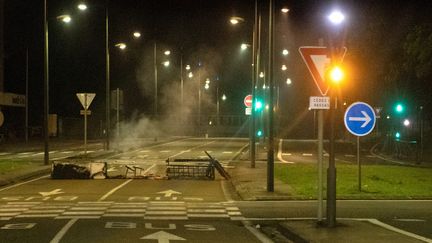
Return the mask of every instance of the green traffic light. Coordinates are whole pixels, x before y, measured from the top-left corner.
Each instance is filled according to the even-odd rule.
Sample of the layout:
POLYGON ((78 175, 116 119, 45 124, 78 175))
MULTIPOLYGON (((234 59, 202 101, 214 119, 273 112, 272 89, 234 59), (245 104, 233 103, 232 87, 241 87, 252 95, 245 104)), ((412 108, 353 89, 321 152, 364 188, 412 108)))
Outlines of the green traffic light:
POLYGON ((258 137, 261 137, 263 134, 264 133, 260 130, 258 130, 257 133, 256 133, 258 137))
POLYGON ((263 108, 263 104, 261 100, 255 100, 255 110, 257 110, 257 111, 262 109, 263 108))
POLYGON ((398 132, 397 133, 396 131, 395 136, 398 140, 401 136, 402 135, 398 132))
POLYGON ((402 104, 397 104, 395 108, 396 112, 401 113, 403 112, 404 108, 402 104))

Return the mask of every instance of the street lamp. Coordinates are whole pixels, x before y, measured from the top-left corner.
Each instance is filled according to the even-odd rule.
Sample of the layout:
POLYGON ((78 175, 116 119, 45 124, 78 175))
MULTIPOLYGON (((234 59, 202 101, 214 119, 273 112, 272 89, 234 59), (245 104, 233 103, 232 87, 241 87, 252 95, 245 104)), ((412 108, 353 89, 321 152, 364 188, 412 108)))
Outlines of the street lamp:
POLYGON ((236 16, 234 16, 229 19, 231 20, 229 20, 232 25, 236 25, 242 22, 244 22, 244 19, 240 17, 236 16))
POLYGON ((77 5, 77 8, 82 11, 86 10, 87 9, 87 5, 85 3, 81 3, 77 5))
POLYGON ((137 31, 136 30, 133 34, 134 38, 137 39, 141 37, 141 33, 137 31))
POLYGON ((72 19, 70 15, 61 15, 57 17, 57 19, 65 23, 70 23, 72 19))
POLYGON ((115 46, 122 50, 125 50, 127 46, 125 43, 118 43, 116 44, 115 45, 115 46))
MULTIPOLYGON (((332 61, 334 66, 331 67, 326 78, 330 79, 331 83, 330 94, 330 133, 329 156, 329 161, 327 173, 327 227, 335 227, 336 223, 336 178, 335 155, 335 115, 336 105, 335 88, 337 88, 344 78, 344 73, 342 68, 338 66, 337 59, 332 61)), ((328 17, 328 19, 334 26, 340 26, 346 17, 338 10, 334 10, 328 17)), ((336 47, 331 46, 332 51, 336 47)))

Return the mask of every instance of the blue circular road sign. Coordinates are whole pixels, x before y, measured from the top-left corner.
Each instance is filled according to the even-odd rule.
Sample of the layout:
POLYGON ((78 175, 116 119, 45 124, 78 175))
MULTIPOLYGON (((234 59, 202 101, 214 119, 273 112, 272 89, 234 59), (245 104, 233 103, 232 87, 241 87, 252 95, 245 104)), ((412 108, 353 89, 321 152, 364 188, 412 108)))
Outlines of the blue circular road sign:
POLYGON ((370 133, 374 128, 376 121, 376 116, 374 110, 371 106, 366 103, 362 102, 355 102, 348 107, 345 113, 344 118, 344 122, 346 127, 348 131, 354 135, 359 136, 364 136, 370 133))

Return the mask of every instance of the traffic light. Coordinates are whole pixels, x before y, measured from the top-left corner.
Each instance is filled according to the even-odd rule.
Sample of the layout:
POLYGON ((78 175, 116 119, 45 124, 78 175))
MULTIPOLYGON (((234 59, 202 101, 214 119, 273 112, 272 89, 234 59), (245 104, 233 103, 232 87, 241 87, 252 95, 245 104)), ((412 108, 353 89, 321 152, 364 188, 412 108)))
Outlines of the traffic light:
POLYGON ((256 98, 258 99, 255 99, 255 111, 260 111, 262 110, 264 105, 263 106, 263 102, 260 98, 256 98))
POLYGON ((397 103, 395 107, 395 111, 400 114, 401 113, 403 113, 405 108, 404 108, 403 104, 399 103, 397 103))
POLYGON ((400 139, 401 135, 400 132, 396 132, 395 134, 395 138, 398 139, 400 139))
POLYGON ((257 136, 258 137, 262 137, 263 135, 263 134, 262 130, 257 130, 256 134, 257 136))

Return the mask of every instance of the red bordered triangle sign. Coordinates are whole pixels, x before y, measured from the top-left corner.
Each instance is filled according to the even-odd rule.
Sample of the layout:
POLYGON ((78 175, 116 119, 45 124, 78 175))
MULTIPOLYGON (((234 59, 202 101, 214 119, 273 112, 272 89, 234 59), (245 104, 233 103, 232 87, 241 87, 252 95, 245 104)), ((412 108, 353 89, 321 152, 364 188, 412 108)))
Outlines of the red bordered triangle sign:
MULTIPOLYGON (((325 79, 325 74, 326 68, 330 66, 331 62, 331 58, 332 56, 329 48, 325 47, 315 46, 305 46, 298 49, 309 70, 320 93, 324 96, 326 95, 328 91, 330 86, 328 84, 325 79)), ((338 56, 341 58, 337 61, 342 61, 344 56, 346 52, 346 48, 344 46, 338 56)))

